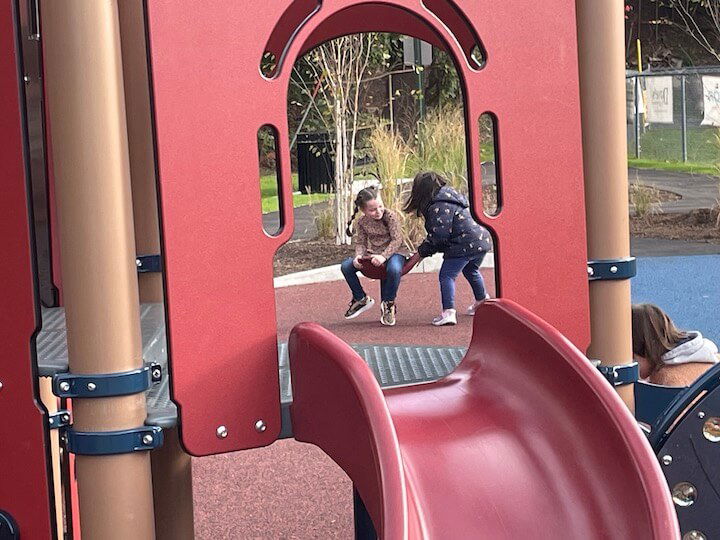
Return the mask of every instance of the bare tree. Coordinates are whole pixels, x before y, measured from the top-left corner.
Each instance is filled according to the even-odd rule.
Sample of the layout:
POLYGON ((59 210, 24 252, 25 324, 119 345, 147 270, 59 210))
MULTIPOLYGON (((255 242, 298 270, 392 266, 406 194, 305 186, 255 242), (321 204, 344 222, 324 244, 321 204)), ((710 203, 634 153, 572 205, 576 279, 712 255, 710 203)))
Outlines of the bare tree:
POLYGON ((303 94, 310 99, 310 105, 327 129, 328 133, 334 132, 335 176, 335 191, 334 208, 337 244, 350 244, 350 239, 345 233, 346 224, 350 217, 352 202, 352 185, 354 178, 355 155, 360 107, 360 97, 361 85, 369 66, 373 49, 378 40, 378 33, 365 33, 345 36, 329 41, 313 50, 306 56, 307 64, 318 84, 312 90, 302 76, 293 78, 293 82, 301 87, 303 94))
POLYGON ((662 0, 661 4, 671 8, 678 15, 678 20, 670 19, 664 21, 680 29, 692 38, 705 50, 720 61, 720 1, 716 0, 662 0))

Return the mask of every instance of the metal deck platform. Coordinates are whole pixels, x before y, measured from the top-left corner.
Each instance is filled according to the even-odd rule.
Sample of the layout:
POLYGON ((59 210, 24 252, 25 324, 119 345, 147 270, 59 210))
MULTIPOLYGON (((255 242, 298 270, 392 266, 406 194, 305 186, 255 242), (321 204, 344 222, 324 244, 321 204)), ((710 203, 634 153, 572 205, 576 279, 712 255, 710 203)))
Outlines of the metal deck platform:
MULTIPOLYGON (((402 386, 437 380, 453 370, 458 365, 466 350, 459 347, 433 347, 406 345, 357 344, 352 346, 369 365, 382 387, 402 386)), ((168 428, 177 424, 177 408, 170 398, 164 311, 163 304, 143 304, 140 308, 140 314, 144 360, 148 363, 154 362, 163 365, 163 381, 151 388, 147 394, 148 417, 145 423, 168 428)), ((43 327, 37 338, 37 354, 39 374, 44 377, 68 370, 68 357, 65 313, 63 308, 42 308, 43 327)), ((287 343, 279 343, 279 372, 282 403, 286 405, 292 402, 290 374, 287 343)))

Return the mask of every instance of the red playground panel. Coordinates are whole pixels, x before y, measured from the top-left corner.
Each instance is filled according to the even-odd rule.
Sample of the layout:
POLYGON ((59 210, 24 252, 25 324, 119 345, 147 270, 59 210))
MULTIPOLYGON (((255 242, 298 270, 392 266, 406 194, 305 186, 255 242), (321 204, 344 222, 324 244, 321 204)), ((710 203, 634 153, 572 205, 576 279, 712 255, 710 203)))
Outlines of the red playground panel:
POLYGON ((289 349, 293 391, 292 420, 296 439, 318 445, 348 473, 362 498, 381 538, 494 538, 673 539, 678 537, 675 515, 664 478, 650 448, 625 405, 587 359, 555 329, 535 315, 508 300, 486 301, 475 315, 473 339, 462 363, 452 374, 434 383, 382 391, 366 363, 346 344, 318 325, 307 323, 296 326, 291 335, 289 349))
POLYGON ((12 516, 24 538, 33 539, 53 538, 55 526, 50 511, 52 499, 51 481, 49 473, 48 439, 46 415, 35 400, 37 375, 34 369, 34 334, 38 325, 36 319, 34 271, 32 261, 28 208, 26 169, 24 162, 25 147, 20 102, 20 92, 24 85, 20 75, 21 64, 14 19, 17 2, 3 2, 0 6, 0 80, 0 117, 2 124, 0 131, 0 157, 3 179, 0 189, 0 252, 3 256, 0 266, 0 282, 2 286, 0 309, 0 416, 0 448, 2 452, 0 479, 0 510, 12 516))
POLYGON ((584 350, 590 338, 575 9, 567 0, 532 2, 525 0, 384 0, 378 3, 359 0, 310 1, 266 0, 258 9, 236 0, 151 0, 147 1, 166 279, 169 350, 174 398, 180 406, 182 441, 189 453, 203 455, 268 445, 278 436, 280 424, 273 266, 275 251, 292 235, 293 223, 287 111, 287 94, 292 65, 303 52, 332 37, 368 30, 399 32, 424 38, 447 50, 454 58, 464 88, 469 168, 475 213, 495 233, 499 296, 515 301, 537 313, 584 350), (260 195, 257 131, 268 124, 279 134, 279 170, 285 226, 276 238, 263 232, 260 195), (485 112, 496 116, 501 204, 497 217, 482 217, 478 120, 485 112), (274 53, 279 64, 271 79, 260 74, 260 62, 266 52, 274 53), (487 56, 482 68, 469 57, 475 45, 487 56))

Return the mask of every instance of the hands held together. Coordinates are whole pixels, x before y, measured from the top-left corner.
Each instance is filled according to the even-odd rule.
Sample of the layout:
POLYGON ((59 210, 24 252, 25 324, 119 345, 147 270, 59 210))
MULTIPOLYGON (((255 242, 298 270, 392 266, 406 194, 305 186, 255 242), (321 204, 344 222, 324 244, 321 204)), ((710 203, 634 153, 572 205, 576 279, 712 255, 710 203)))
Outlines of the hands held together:
MULTIPOLYGON (((378 267, 384 264, 387 260, 384 256, 380 255, 373 255, 370 259, 372 265, 378 267)), ((360 260, 365 257, 356 257, 353 261, 353 266, 357 269, 361 269, 361 265, 360 260)))

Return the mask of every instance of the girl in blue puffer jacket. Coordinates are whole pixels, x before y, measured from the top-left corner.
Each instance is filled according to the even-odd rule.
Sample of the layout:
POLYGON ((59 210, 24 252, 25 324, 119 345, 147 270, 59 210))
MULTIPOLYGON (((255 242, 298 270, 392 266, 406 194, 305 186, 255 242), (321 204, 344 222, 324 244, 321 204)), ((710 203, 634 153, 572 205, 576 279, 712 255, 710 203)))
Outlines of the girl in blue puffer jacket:
POLYGON ((461 271, 470 284, 476 301, 468 308, 467 313, 473 315, 477 307, 488 298, 480 269, 483 258, 491 248, 491 237, 489 232, 475 221, 470 214, 468 201, 465 197, 447 185, 447 181, 439 174, 432 172, 421 172, 415 176, 410 197, 405 206, 405 212, 424 217, 427 236, 418 249, 420 256, 425 257, 441 251, 444 259, 439 275, 443 312, 431 322, 435 326, 453 325, 457 323, 455 304, 455 281, 461 271))

